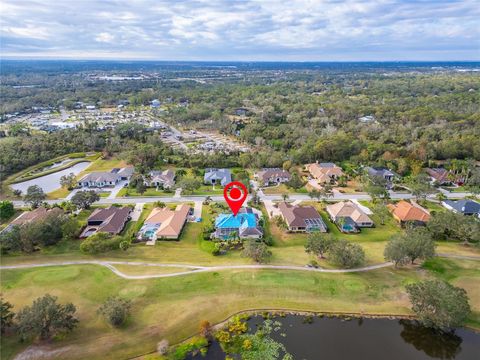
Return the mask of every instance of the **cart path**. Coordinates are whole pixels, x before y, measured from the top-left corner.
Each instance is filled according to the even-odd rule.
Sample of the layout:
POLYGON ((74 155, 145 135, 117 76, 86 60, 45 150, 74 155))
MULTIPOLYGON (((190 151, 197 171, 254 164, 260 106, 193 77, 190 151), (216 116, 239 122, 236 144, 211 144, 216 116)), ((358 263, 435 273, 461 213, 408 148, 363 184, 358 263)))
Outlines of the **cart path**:
POLYGON ((281 270, 307 271, 314 272, 337 273, 363 272, 388 267, 394 265, 389 262, 382 263, 354 269, 327 269, 302 266, 288 265, 269 265, 263 264, 241 265, 200 266, 195 265, 154 263, 121 261, 106 261, 84 260, 78 261, 72 261, 52 262, 33 264, 27 264, 0 266, 0 270, 23 269, 45 267, 75 265, 96 265, 103 266, 109 269, 114 273, 119 276, 126 279, 145 279, 171 277, 197 273, 202 272, 209 272, 225 270, 237 270, 242 269, 249 270, 258 269, 281 270), (164 274, 130 275, 126 274, 116 268, 115 265, 125 265, 149 267, 180 268, 190 270, 164 274))
MULTIPOLYGON (((343 273, 364 272, 389 267, 394 263, 388 262, 352 269, 330 269, 316 268, 304 266, 286 265, 269 265, 265 264, 237 265, 204 266, 184 264, 158 263, 119 261, 78 260, 78 261, 49 262, 45 263, 0 266, 0 270, 18 269, 22 269, 57 266, 78 265, 95 265, 104 266, 120 277, 127 279, 141 279, 162 278, 179 276, 203 272, 209 272, 225 270, 237 270, 241 269, 250 270, 258 269, 277 270, 286 270, 331 273, 343 273), (133 275, 126 274, 116 268, 115 265, 124 265, 150 267, 177 268, 188 269, 190 270, 163 274, 133 275)), ((466 260, 476 260, 480 261, 480 256, 467 256, 452 254, 443 254, 436 254, 440 257, 451 258, 466 260)))

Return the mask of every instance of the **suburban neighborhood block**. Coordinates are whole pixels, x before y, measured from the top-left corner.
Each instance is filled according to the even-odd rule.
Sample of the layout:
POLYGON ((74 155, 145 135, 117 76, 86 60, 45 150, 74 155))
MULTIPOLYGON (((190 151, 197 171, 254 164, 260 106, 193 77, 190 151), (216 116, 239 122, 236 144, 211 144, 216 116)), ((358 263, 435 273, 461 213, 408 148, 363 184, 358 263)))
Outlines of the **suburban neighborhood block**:
POLYGON ((292 205, 282 201, 278 206, 282 217, 286 223, 289 231, 292 232, 309 232, 314 231, 327 232, 328 229, 321 216, 313 206, 302 206, 292 205))
POLYGON ((330 162, 320 163, 316 162, 311 164, 306 165, 306 168, 310 173, 313 178, 316 179, 319 184, 335 184, 339 178, 345 175, 340 167, 335 164, 330 162))
POLYGON ((178 239, 187 220, 191 207, 185 203, 177 206, 175 210, 172 210, 168 208, 154 208, 145 221, 138 235, 138 240, 150 241, 154 242, 160 239, 178 239))
POLYGON ((78 182, 78 186, 83 187, 103 188, 104 187, 112 187, 116 185, 121 181, 129 181, 132 176, 134 172, 133 166, 130 166, 122 168, 115 168, 108 172, 94 172, 87 174, 81 178, 78 182))
POLYGON ((151 187, 155 187, 158 189, 171 189, 175 184, 175 173, 171 168, 163 171, 156 170, 149 171, 149 176, 145 178, 145 185, 151 187))
POLYGON ((205 171, 204 179, 204 183, 206 184, 215 185, 219 185, 224 186, 230 182, 231 182, 231 173, 229 169, 225 169, 207 168, 205 171))
POLYGON ((224 214, 219 214, 215 221, 215 231, 213 235, 216 238, 223 240, 233 239, 234 235, 241 239, 251 238, 254 239, 260 239, 263 235, 263 231, 259 223, 259 217, 252 209, 247 207, 248 208, 241 208, 235 217, 232 213, 224 214))
POLYGON ((326 210, 329 215, 331 220, 337 225, 342 232, 348 233, 355 232, 359 232, 361 227, 370 227, 374 226, 372 219, 366 214, 354 203, 350 201, 340 202, 327 206, 326 210))
POLYGON ((430 212, 416 203, 411 203, 403 200, 395 204, 389 204, 388 207, 391 212, 393 216, 402 226, 408 223, 419 225, 425 225, 429 221, 430 217, 430 212))
POLYGON ((290 181, 292 175, 288 171, 278 168, 264 168, 255 174, 255 179, 259 180, 259 185, 264 186, 276 185, 290 181))
POLYGON ((129 219, 133 208, 127 207, 113 207, 97 209, 89 216, 86 227, 80 235, 81 238, 85 238, 99 232, 106 232, 116 236, 121 233, 129 219))

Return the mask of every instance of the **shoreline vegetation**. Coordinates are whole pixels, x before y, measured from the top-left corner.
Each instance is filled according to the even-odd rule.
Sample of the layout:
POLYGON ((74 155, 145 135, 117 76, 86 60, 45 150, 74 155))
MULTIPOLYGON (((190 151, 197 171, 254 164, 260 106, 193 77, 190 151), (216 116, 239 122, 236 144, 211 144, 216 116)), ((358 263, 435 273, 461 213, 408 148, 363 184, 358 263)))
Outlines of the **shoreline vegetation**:
MULTIPOLYGON (((226 318, 214 324, 211 324, 211 330, 215 332, 223 328, 237 316, 244 317, 248 319, 252 317, 259 316, 266 320, 273 317, 300 316, 304 317, 304 321, 309 322, 313 321, 313 317, 320 318, 336 318, 342 321, 350 321, 358 319, 376 319, 399 320, 419 320, 415 315, 403 314, 397 314, 393 313, 389 314, 369 312, 352 312, 348 311, 344 312, 332 311, 312 311, 300 309, 280 308, 254 308, 237 311, 233 313, 226 318)), ((201 335, 199 331, 175 343, 169 344, 170 352, 177 347, 185 344, 201 335)), ((144 356, 158 354, 158 351, 150 351, 135 357, 135 359, 143 359, 144 356)), ((475 327, 465 324, 462 327, 473 331, 480 334, 480 327, 475 327)))

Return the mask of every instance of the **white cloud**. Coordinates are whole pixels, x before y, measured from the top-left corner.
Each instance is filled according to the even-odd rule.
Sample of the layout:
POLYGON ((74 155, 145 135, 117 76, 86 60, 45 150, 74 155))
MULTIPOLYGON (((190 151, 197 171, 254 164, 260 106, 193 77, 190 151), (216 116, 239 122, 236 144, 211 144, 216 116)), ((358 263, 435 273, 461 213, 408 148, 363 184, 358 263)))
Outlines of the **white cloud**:
POLYGON ((107 43, 112 43, 115 37, 111 34, 106 32, 101 32, 103 33, 99 33, 95 38, 95 41, 100 42, 107 43))
POLYGON ((417 2, 394 0, 348 0, 340 2, 335 0, 250 0, 240 1, 226 0, 192 1, 123 0, 109 1, 84 0, 80 1, 60 0, 1 0, 0 41, 3 56, 25 53, 41 56, 49 54, 83 54, 93 57, 106 55, 123 57, 127 48, 129 56, 168 59, 185 59, 284 60, 348 60, 457 59, 461 56, 477 60, 480 56, 479 47, 480 29, 477 24, 480 16, 480 8, 476 0, 428 0, 417 2))

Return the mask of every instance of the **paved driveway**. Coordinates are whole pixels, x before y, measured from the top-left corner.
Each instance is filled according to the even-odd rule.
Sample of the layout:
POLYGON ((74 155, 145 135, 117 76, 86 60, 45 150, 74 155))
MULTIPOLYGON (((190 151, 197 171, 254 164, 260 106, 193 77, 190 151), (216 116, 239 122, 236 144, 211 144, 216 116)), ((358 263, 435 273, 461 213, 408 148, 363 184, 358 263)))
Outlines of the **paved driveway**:
POLYGON ((134 221, 138 221, 139 218, 142 212, 143 208, 145 204, 146 203, 137 203, 134 208, 131 214, 131 220, 134 221))
POLYGON ((194 202, 194 211, 193 216, 196 220, 197 219, 202 217, 202 210, 203 200, 199 200, 194 202))
POLYGON ((274 217, 281 214, 278 208, 274 207, 273 201, 271 200, 264 199, 263 201, 269 217, 270 218, 274 217))
POLYGON ((118 194, 123 187, 124 189, 125 184, 129 183, 128 182, 127 180, 122 180, 117 184, 115 185, 110 194, 107 198, 110 199, 115 199, 118 194))

